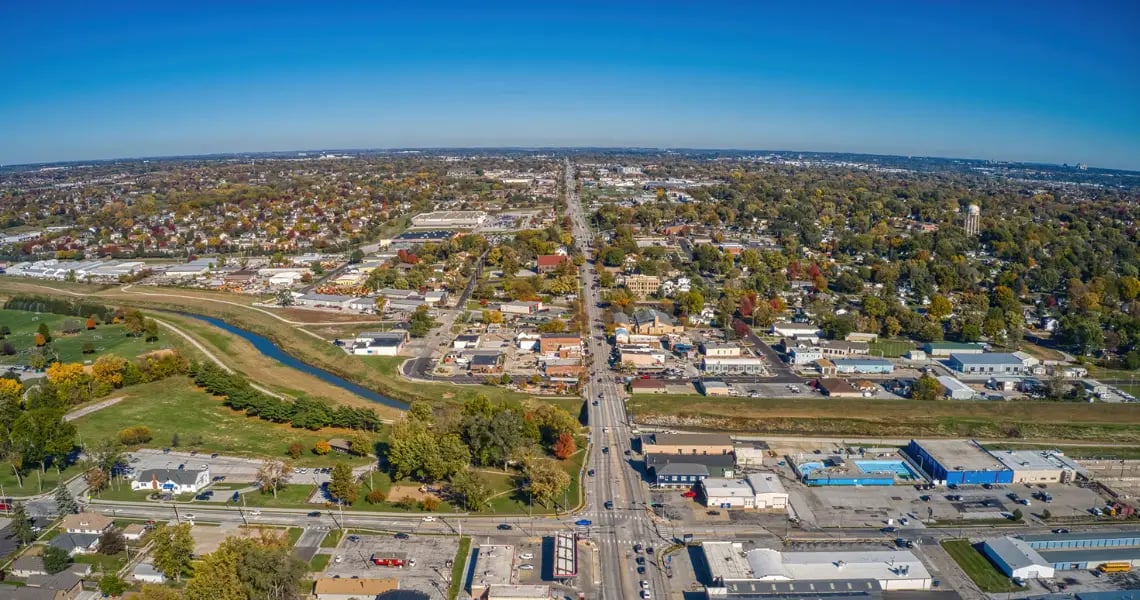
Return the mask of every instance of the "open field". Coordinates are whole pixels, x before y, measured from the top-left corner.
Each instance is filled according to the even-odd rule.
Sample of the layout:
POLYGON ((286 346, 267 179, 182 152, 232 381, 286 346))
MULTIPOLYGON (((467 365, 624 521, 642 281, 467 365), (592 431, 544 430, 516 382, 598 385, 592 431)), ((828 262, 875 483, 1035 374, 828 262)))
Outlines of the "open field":
POLYGON ((999 593, 1012 591, 1018 589, 1006 576, 998 571, 992 563, 970 544, 969 540, 962 539, 944 540, 941 545, 981 590, 991 593, 999 593))
POLYGON ((1064 359, 1064 355, 1061 352, 1025 341, 1022 341, 1017 349, 1019 349, 1043 361, 1059 361, 1064 359))
MULTIPOLYGON (((474 385, 458 385, 446 383, 436 383, 406 380, 399 375, 398 368, 408 357, 355 357, 387 380, 396 397, 405 397, 414 395, 425 398, 436 404, 448 402, 461 403, 479 394, 485 395, 494 402, 505 400, 515 400, 522 401, 529 398, 542 402, 560 403, 552 399, 528 395, 512 391, 500 386, 474 385)), ((582 400, 578 397, 572 397, 573 405, 580 405, 582 400)))
MULTIPOLYGON (((217 318, 270 339, 293 356, 304 357, 305 362, 392 397, 407 401, 421 399, 437 402, 454 396, 460 400, 479 391, 495 396, 522 399, 527 395, 483 386, 455 386, 404 381, 395 373, 395 365, 377 366, 358 357, 348 355, 321 337, 305 329, 315 325, 311 320, 300 325, 277 311, 251 306, 260 298, 211 291, 129 286, 124 288, 60 282, 49 282, 0 277, 0 294, 34 294, 72 298, 81 296, 108 304, 158 310, 193 313, 217 318)), ((260 383, 329 398, 342 402, 373 406, 384 416, 393 418, 398 411, 379 406, 347 393, 338 397, 332 386, 296 370, 283 368, 267 378, 265 368, 276 363, 253 351, 251 346, 233 336, 226 342, 221 341, 227 334, 202 322, 177 315, 161 314, 160 318, 188 330, 200 343, 223 352, 215 343, 226 346, 223 353, 236 362, 233 367, 260 383), (194 329, 186 324, 195 321, 200 326, 194 329), (216 330, 208 334, 205 329, 216 330)), ((328 320, 331 326, 343 325, 343 320, 328 320)))
POLYGON ((18 354, 11 357, 0 357, 0 362, 27 364, 29 352, 35 348, 36 329, 42 324, 48 325, 52 341, 45 347, 48 355, 56 354, 61 362, 77 362, 92 361, 104 354, 116 355, 132 360, 145 353, 164 348, 173 348, 185 353, 185 341, 165 331, 160 330, 158 341, 148 343, 141 337, 129 337, 123 325, 100 325, 94 330, 89 331, 84 328, 77 334, 65 335, 61 332, 64 322, 70 320, 85 324, 86 318, 26 311, 0 309, 0 325, 8 326, 11 332, 3 341, 12 344, 18 354), (82 354, 82 348, 89 342, 96 350, 91 354, 82 354))
POLYGON ((881 356, 887 358, 898 358, 905 354, 910 350, 914 348, 914 344, 908 341, 902 340, 889 340, 881 339, 869 344, 869 354, 873 356, 881 356))
POLYGON ((648 424, 709 428, 736 431, 809 435, 864 435, 886 437, 959 437, 1091 441, 1122 443, 1140 443, 1140 405, 1095 403, 958 401, 919 402, 906 400, 879 400, 873 399, 835 400, 817 397, 797 399, 708 398, 697 395, 634 396, 627 404, 639 423, 648 424))
MULTIPOLYGON (((155 437, 148 447, 167 447, 173 434, 179 434, 182 449, 196 449, 207 452, 258 457, 284 457, 287 446, 296 440, 310 450, 318 440, 351 435, 349 430, 330 428, 316 432, 293 428, 286 424, 275 424, 252 417, 224 406, 221 401, 194 386, 188 377, 177 377, 154 383, 130 387, 117 392, 127 398, 112 406, 80 418, 75 422, 83 439, 90 442, 116 435, 119 430, 132 425, 147 425, 155 437)), ((369 459, 336 454, 318 456, 307 451, 294 463, 300 466, 320 465, 325 466, 344 461, 354 465, 367 464, 369 459)))

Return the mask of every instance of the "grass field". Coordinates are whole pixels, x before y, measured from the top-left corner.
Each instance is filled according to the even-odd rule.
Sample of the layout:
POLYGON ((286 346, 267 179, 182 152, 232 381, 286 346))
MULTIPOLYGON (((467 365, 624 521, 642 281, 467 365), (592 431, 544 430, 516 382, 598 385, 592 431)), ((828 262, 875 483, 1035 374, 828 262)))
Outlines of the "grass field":
MULTIPOLYGON (((299 442, 310 450, 318 440, 352 435, 352 431, 330 428, 315 432, 261 420, 223 406, 221 401, 193 386, 189 378, 179 377, 158 382, 126 388, 117 392, 128 397, 117 404, 82 417, 75 422, 83 439, 88 442, 114 436, 123 428, 135 425, 145 425, 150 428, 154 438, 148 447, 167 447, 176 432, 179 436, 183 450, 191 449, 234 455, 262 457, 284 457, 287 447, 294 442, 299 442)), ((330 466, 338 461, 355 465, 366 464, 369 459, 338 454, 318 456, 306 451, 295 463, 299 466, 330 466)))
POLYGON ((343 529, 333 529, 329 534, 324 537, 320 545, 321 548, 336 548, 343 535, 343 529))
POLYGON ((944 540, 941 545, 982 591, 990 593, 999 593, 1012 591, 1018 589, 1006 576, 997 570, 993 564, 965 539, 944 540))
MULTIPOLYGON (((10 465, 0 466, 0 485, 6 495, 16 497, 26 497, 53 490, 60 479, 60 474, 50 467, 43 474, 37 468, 23 473, 22 485, 15 475, 10 465)), ((72 464, 62 471, 62 480, 67 480, 79 474, 81 470, 78 465, 72 464)))
POLYGON ((327 566, 332 556, 328 554, 315 554, 310 562, 309 570, 313 573, 322 573, 327 566))
MULTIPOLYGON (((398 372, 400 366, 408 357, 357 357, 364 364, 390 382, 391 389, 400 397, 415 396, 431 400, 434 404, 447 403, 462 403, 479 394, 485 395, 494 402, 505 400, 516 400, 521 401, 531 398, 541 402, 557 402, 553 399, 528 395, 512 391, 500 386, 474 385, 457 385, 446 383, 428 383, 403 379, 398 372)), ((580 404, 581 399, 573 396, 573 402, 580 404)))
POLYGON ((111 354, 133 359, 142 354, 164 348, 182 349, 181 341, 165 331, 159 331, 159 341, 145 342, 142 337, 129 337, 123 325, 100 325, 94 330, 89 331, 84 328, 77 334, 64 335, 61 330, 65 321, 72 320, 82 325, 86 319, 46 313, 0 309, 0 325, 6 325, 12 332, 3 340, 12 344, 18 354, 11 357, 0 357, 0 363, 27 365, 29 353, 35 348, 35 338, 38 327, 42 324, 48 325, 52 340, 45 348, 45 353, 50 357, 54 352, 61 362, 77 362, 92 361, 102 354, 111 354), (91 343, 96 351, 92 354, 83 354, 82 350, 85 343, 91 343))
POLYGON ((448 600, 456 600, 463 584, 462 576, 465 568, 470 547, 470 538, 466 537, 461 537, 459 541, 459 546, 453 563, 448 596, 448 600))
POLYGON ((291 546, 296 544, 296 543, 300 538, 303 535, 304 529, 299 527, 289 527, 286 533, 286 537, 288 542, 291 546))
POLYGON ((869 354, 873 356, 879 355, 886 358, 897 358, 902 356, 915 347, 914 344, 908 341, 902 340, 890 340, 880 339, 869 344, 869 354))
POLYGON ((672 425, 765 433, 836 435, 861 435, 881 437, 969 437, 992 439, 1099 441, 1117 443, 1140 443, 1140 404, 1073 403, 1026 401, 995 402, 979 401, 948 401, 926 402, 868 399, 836 400, 819 397, 796 399, 707 398, 699 395, 667 395, 635 396, 627 404, 639 423, 667 423, 672 425))

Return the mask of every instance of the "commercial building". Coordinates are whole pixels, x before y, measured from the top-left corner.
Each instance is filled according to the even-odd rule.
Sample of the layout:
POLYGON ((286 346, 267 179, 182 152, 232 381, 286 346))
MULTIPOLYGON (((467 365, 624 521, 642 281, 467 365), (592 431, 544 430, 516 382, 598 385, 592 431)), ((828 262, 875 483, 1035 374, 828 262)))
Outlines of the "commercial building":
POLYGON ((873 580, 882 591, 930 590, 932 586, 931 574, 914 554, 908 551, 784 552, 762 547, 745 552, 740 542, 704 542, 705 563, 709 566, 713 587, 726 587, 732 583, 754 584, 773 582, 788 582, 814 584, 815 589, 826 590, 830 581, 845 587, 853 579, 873 580))
POLYGON ((820 348, 807 345, 802 346, 793 347, 786 351, 789 363, 798 366, 807 365, 823 359, 823 354, 820 348))
POLYGON ((881 358, 841 358, 833 360, 837 373, 844 374, 856 373, 861 374, 889 374, 893 372, 894 366, 889 360, 881 358))
POLYGON ((734 442, 729 434, 715 433, 649 433, 640 436, 641 451, 645 454, 672 454, 715 455, 732 454, 734 447, 734 442))
POLYGON ((436 227, 473 228, 483 224, 488 218, 487 212, 479 211, 435 211, 417 215, 411 218, 411 222, 414 227, 436 227))
POLYGON ((731 395, 731 388, 724 381, 717 379, 702 378, 698 384, 699 388, 705 396, 722 396, 726 397, 731 395))
POLYGON ((563 349, 569 349, 580 354, 581 350, 581 338, 577 336, 554 333, 541 334, 539 341, 539 352, 543 354, 550 354, 557 353, 563 349))
POLYGON ((819 340, 818 346, 824 358, 840 358, 852 356, 860 356, 869 354, 869 346, 868 342, 840 340, 819 340))
POLYGON ((701 370, 707 373, 726 375, 728 374, 741 375, 749 375, 760 374, 764 372, 764 365, 762 360, 758 358, 747 358, 743 357, 733 358, 713 358, 707 357, 702 360, 701 370))
POLYGON ((666 352, 663 350, 651 348, 643 346, 635 346, 623 345, 618 348, 620 364, 634 367, 639 369, 646 368, 654 368, 664 366, 666 359, 666 352))
POLYGON ((210 481, 209 469, 196 470, 192 469, 162 469, 149 469, 138 472, 135 479, 131 482, 132 490, 148 490, 168 492, 173 494, 196 493, 206 487, 210 481))
POLYGON ((372 332, 358 334, 353 343, 352 350, 353 355, 396 356, 402 350, 409 339, 408 331, 400 331, 387 332, 372 332))
POLYGON ((962 354, 954 352, 950 355, 947 365, 951 368, 962 373, 972 375, 988 375, 1003 374, 1010 375, 1031 373, 1031 367, 1036 364, 1036 360, 1021 353, 1000 353, 962 354))
POLYGON ((1050 579, 1054 577, 1055 571, 1036 550, 1032 548, 1021 539, 1006 536, 987 540, 983 542, 983 553, 1002 573, 1011 578, 1030 579, 1040 578, 1045 579, 1050 579))
POLYGON ((802 338, 806 337, 811 338, 818 338, 822 333, 818 327, 814 325, 805 323, 781 322, 777 322, 772 325, 770 332, 773 335, 792 338, 802 338))
POLYGON ((1007 450, 994 450, 989 453, 1013 472, 1013 483, 1050 483, 1057 482, 1066 483, 1074 480, 1077 474, 1085 472, 1081 466, 1057 451, 1025 450, 1021 451, 1007 450))
POLYGON ((904 451, 934 482, 959 485, 1008 484, 1013 482, 1013 472, 975 442, 959 440, 912 440, 904 451))
POLYGON ((860 398, 864 395, 857 389, 845 380, 836 378, 820 378, 817 382, 818 388, 823 395, 833 398, 860 398))
POLYGON ((732 478, 735 473, 735 460, 732 454, 655 454, 645 455, 646 469, 651 481, 656 487, 692 487, 709 477, 732 478))
POLYGON ((716 343, 706 342, 700 345, 701 352, 708 357, 724 358, 725 357, 737 357, 741 356, 741 347, 735 344, 716 343))
POLYGON ((924 345, 924 352, 932 358, 947 358, 952 354, 981 354, 985 351, 983 346, 979 344, 951 342, 929 342, 924 345))
POLYGON ((904 456, 892 451, 874 454, 861 453, 857 456, 847 456, 840 454, 819 455, 806 453, 791 456, 792 466, 805 484, 813 486, 888 486, 898 484, 910 484, 924 480, 919 469, 904 456))
POLYGON ((773 509, 786 509, 789 497, 775 473, 765 472, 748 474, 744 479, 707 478, 701 482, 702 494, 706 506, 724 508, 740 508, 764 510, 773 509))
POLYGON ((966 384, 953 377, 940 375, 935 377, 944 389, 944 395, 949 398, 955 400, 970 400, 975 397, 976 392, 966 384))
POLYGON ((624 276, 622 283, 635 297, 644 298, 657 292, 661 287, 661 281, 657 276, 647 275, 636 274, 624 276))
POLYGON ((505 315, 530 315, 539 312, 543 309, 543 305, 541 301, 513 301, 499 304, 499 310, 505 315))
POLYGON ((1050 578, 1055 571, 1096 569, 1104 565, 1125 567, 1140 567, 1140 534, 1129 531, 1097 531, 1091 532, 1052 534, 1031 534, 987 540, 984 545, 984 552, 1002 572, 1012 577, 1031 577, 1050 578))
POLYGON ((313 595, 317 600, 358 600, 366 598, 374 598, 382 594, 400 589, 398 579, 390 578, 379 579, 375 578, 319 578, 314 582, 313 595))

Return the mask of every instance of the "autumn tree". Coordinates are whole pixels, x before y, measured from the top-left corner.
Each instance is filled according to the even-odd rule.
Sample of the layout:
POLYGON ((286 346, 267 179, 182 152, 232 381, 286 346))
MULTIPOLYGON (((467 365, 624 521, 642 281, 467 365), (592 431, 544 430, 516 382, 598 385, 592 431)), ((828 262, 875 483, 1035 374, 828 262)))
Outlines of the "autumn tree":
POLYGON ((912 398, 916 400, 925 401, 931 401, 938 400, 943 394, 943 386, 936 378, 928 374, 925 374, 916 380, 912 388, 912 398))
POLYGON ((318 440, 315 444, 313 450, 315 454, 320 455, 327 455, 331 450, 331 446, 328 441, 324 440, 318 440))
POLYGON ((944 295, 935 295, 931 300, 928 310, 928 314, 933 318, 937 320, 942 320, 949 316, 953 309, 950 301, 944 295))
POLYGON ((338 502, 342 504, 349 505, 353 504, 356 500, 359 492, 359 486, 350 466, 344 463, 339 463, 333 468, 328 488, 329 494, 338 502))
POLYGON ((292 466, 281 460, 271 459, 263 462, 262 466, 258 469, 255 480, 263 494, 271 492, 276 499, 278 490, 286 484, 293 471, 292 466))
POLYGON ((86 320, 85 328, 88 330, 95 330, 97 326, 96 320, 93 315, 86 320))
POLYGON ((359 456, 370 456, 374 451, 374 444, 371 438, 362 432, 356 432, 349 440, 350 447, 352 454, 359 456))
POLYGON ((92 375, 96 382, 115 388, 119 388, 123 386, 124 378, 124 373, 127 368, 127 361, 121 357, 109 354, 106 354, 97 358, 91 367, 92 375))
POLYGON ((296 459, 300 458, 304 451, 304 446, 299 442, 292 442, 288 447, 286 452, 291 458, 296 459))
POLYGON ((558 459, 563 460, 567 459, 575 453, 577 449, 576 442, 573 435, 568 433, 562 433, 559 437, 553 447, 553 453, 558 459))
POLYGON ((528 493, 533 500, 543 505, 548 505, 553 502, 556 497, 570 486, 570 476, 555 462, 545 459, 535 459, 527 462, 524 467, 520 483, 523 490, 528 493))

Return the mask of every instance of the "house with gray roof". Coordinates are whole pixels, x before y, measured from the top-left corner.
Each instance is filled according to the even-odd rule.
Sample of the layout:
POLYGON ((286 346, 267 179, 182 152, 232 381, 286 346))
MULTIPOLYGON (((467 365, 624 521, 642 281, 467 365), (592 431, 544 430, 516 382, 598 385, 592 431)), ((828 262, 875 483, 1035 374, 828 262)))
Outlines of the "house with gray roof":
POLYGON ((169 492, 175 494, 196 493, 207 486, 210 481, 209 469, 167 469, 149 469, 138 472, 131 484, 133 490, 148 490, 169 492))

